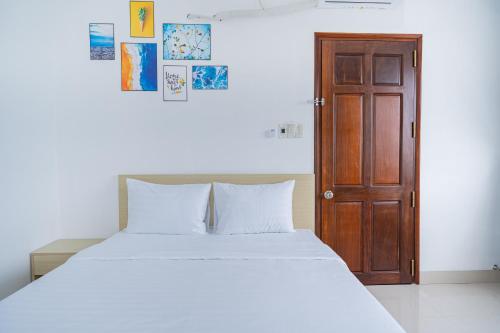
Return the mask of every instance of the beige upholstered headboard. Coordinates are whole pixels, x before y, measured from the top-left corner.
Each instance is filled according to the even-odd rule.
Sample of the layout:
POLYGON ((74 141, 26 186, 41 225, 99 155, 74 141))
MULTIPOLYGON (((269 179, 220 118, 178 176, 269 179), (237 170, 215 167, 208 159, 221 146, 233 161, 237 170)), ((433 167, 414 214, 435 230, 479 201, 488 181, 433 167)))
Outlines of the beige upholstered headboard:
MULTIPOLYGON (((238 184, 257 184, 276 183, 294 179, 296 182, 293 197, 293 218, 295 228, 310 229, 314 231, 315 227, 315 177, 311 174, 223 174, 219 175, 205 174, 199 175, 119 175, 119 226, 120 230, 124 229, 127 225, 128 217, 128 196, 126 179, 131 178, 157 184, 185 184, 218 182, 238 184)), ((213 221, 213 199, 211 194, 210 202, 211 206, 211 225, 213 221)))

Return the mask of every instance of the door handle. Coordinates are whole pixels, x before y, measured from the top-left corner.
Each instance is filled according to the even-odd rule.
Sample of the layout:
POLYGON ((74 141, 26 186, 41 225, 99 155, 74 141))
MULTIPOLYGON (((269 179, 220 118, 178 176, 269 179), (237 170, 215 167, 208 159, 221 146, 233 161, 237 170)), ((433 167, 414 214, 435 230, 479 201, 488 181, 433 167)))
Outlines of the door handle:
POLYGON ((329 190, 325 192, 324 193, 323 195, 326 200, 330 200, 334 198, 334 193, 330 190, 329 190))

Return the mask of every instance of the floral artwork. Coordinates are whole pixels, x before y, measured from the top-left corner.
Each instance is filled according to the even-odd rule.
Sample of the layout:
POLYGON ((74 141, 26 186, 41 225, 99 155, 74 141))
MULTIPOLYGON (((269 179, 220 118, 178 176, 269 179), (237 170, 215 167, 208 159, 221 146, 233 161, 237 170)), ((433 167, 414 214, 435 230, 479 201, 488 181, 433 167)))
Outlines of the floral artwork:
POLYGON ((175 66, 165 65, 163 70, 164 90, 164 101, 187 101, 187 66, 175 66))
POLYGON ((154 1, 130 1, 130 37, 142 37, 149 38, 154 37, 154 1))
POLYGON ((193 89, 198 90, 223 90, 228 89, 228 66, 193 66, 192 71, 192 85, 193 89))
POLYGON ((163 60, 211 60, 211 24, 177 24, 167 23, 163 25, 163 60))

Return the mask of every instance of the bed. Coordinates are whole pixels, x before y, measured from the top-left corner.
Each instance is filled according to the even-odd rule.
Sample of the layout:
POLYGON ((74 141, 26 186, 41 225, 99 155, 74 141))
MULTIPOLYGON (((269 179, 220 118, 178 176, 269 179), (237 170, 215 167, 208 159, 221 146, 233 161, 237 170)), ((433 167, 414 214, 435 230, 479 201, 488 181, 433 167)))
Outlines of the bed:
MULTIPOLYGON (((231 235, 175 235, 118 233, 101 243, 78 253, 65 264, 0 302, 0 332, 222 332, 366 332, 381 333, 404 332, 398 324, 349 271, 341 258, 319 240, 310 229, 313 227, 314 179, 311 175, 225 176, 204 175, 209 179, 248 183, 278 181, 293 177, 298 182, 294 194, 294 215, 300 228, 294 233, 231 235)), ((132 176, 141 179, 161 183, 200 181, 199 177, 145 176, 132 176)), ((122 176, 120 180, 120 228, 126 227, 126 185, 123 180, 130 176, 122 176)))

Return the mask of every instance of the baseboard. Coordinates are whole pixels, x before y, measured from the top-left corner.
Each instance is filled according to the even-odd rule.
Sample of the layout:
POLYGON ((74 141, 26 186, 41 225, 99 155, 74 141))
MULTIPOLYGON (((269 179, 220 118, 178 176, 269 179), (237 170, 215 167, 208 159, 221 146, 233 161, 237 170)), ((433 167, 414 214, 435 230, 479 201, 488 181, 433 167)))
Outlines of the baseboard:
POLYGON ((491 283, 500 282, 500 271, 486 270, 482 271, 428 271, 420 273, 420 284, 449 284, 472 283, 491 283))

